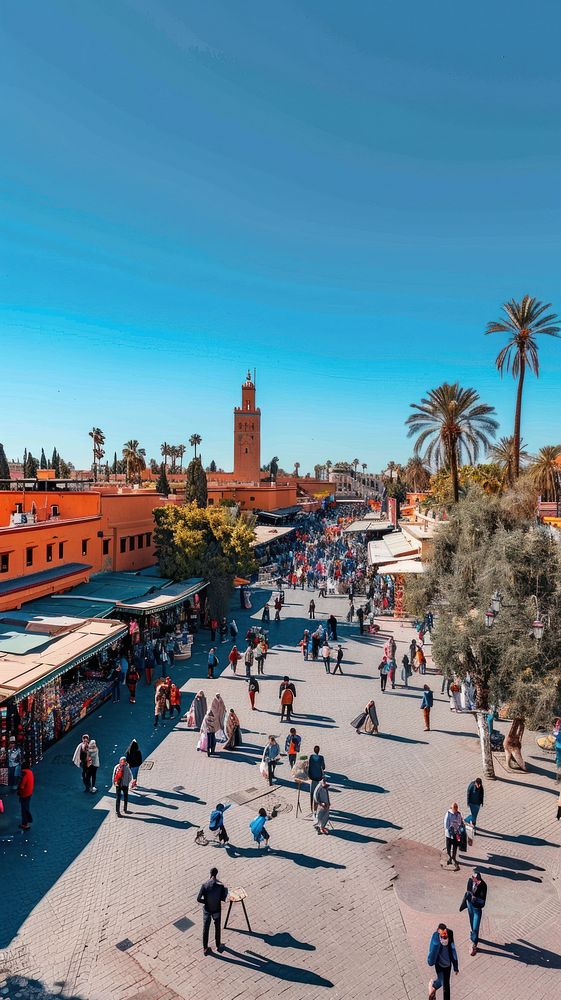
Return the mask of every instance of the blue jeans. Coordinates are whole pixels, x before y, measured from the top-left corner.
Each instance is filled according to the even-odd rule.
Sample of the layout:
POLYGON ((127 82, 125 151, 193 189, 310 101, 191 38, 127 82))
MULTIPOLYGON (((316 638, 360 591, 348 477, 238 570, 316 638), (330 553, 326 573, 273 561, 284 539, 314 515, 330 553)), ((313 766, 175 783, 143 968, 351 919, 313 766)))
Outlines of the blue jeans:
POLYGON ((475 828, 478 815, 481 805, 477 804, 468 803, 468 807, 470 811, 469 815, 464 818, 467 823, 471 821, 474 828, 475 828))
POLYGON ((433 985, 436 990, 440 989, 443 985, 443 1000, 450 1000, 450 980, 452 968, 451 966, 442 967, 437 963, 435 966, 435 971, 438 977, 432 980, 433 985))
POLYGON ((474 907, 472 903, 468 900, 466 900, 469 915, 471 931, 470 939, 472 943, 477 944, 479 937, 479 932, 482 915, 482 908, 474 907))

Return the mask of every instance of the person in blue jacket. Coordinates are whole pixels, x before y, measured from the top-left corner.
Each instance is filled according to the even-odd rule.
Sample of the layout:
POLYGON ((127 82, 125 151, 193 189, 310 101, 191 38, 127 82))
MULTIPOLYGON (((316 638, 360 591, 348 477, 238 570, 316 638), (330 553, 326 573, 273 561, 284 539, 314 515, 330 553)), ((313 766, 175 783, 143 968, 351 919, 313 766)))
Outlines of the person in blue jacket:
POLYGON ((452 930, 448 928, 445 923, 440 923, 431 937, 427 959, 428 966, 434 966, 437 978, 429 980, 429 1000, 436 1000, 437 990, 443 987, 443 1000, 450 1000, 450 982, 452 967, 457 976, 459 969, 458 959, 452 930))
POLYGON ((423 695, 420 708, 423 712, 425 726, 424 727, 424 731, 430 731, 430 712, 433 705, 433 693, 427 684, 424 684, 423 689, 423 695))
POLYGON ((218 842, 226 844, 230 841, 224 823, 224 812, 230 807, 231 803, 226 804, 218 803, 213 811, 211 811, 209 819, 209 830, 217 834, 218 842))
POLYGON ((269 834, 265 826, 267 819, 267 815, 266 811, 263 807, 259 809, 257 817, 250 822, 249 826, 254 839, 260 848, 261 840, 265 840, 265 849, 269 850, 269 834))

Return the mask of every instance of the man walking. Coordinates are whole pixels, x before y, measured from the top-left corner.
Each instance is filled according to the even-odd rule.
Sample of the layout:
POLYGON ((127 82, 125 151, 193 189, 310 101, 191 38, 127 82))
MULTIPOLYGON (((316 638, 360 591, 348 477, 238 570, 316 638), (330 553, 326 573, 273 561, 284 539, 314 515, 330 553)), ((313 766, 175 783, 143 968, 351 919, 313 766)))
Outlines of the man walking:
POLYGON ((31 799, 34 789, 34 775, 30 768, 23 768, 17 791, 18 796, 20 800, 21 818, 20 829, 25 831, 29 830, 32 822, 32 816, 30 810, 31 799))
POLYGON ((467 889, 460 910, 467 907, 470 923, 471 956, 476 956, 479 937, 479 932, 483 909, 486 903, 487 893, 487 884, 481 877, 479 870, 475 868, 467 883, 467 889))
POLYGON ((437 978, 429 980, 429 1000, 435 1000, 439 988, 443 985, 443 1000, 450 1000, 450 980, 452 968, 457 976, 459 969, 458 959, 454 941, 453 933, 444 923, 440 923, 431 937, 427 959, 427 964, 434 967, 437 978))
POLYGON ((290 681, 288 676, 285 675, 279 689, 279 698, 281 705, 281 710, 280 721, 283 722, 286 714, 286 721, 289 722, 291 718, 294 699, 296 696, 296 689, 294 684, 290 681))
POLYGON ((289 764, 291 768, 294 767, 295 762, 300 749, 301 741, 301 737, 297 734, 296 730, 293 726, 290 730, 285 742, 285 751, 288 755, 289 764))
POLYGON ((217 879, 218 871, 214 866, 210 871, 210 879, 202 885, 196 901, 203 904, 203 946, 204 954, 208 955, 212 950, 208 944, 211 919, 214 924, 215 940, 217 951, 222 952, 224 948, 221 944, 221 904, 226 901, 228 893, 226 887, 217 879))
POLYGON ((357 617, 359 622, 359 626, 360 634, 363 635, 364 633, 364 612, 362 606, 359 606, 357 613, 357 617))
POLYGON ((330 666, 331 648, 328 643, 326 639, 322 647, 322 657, 325 669, 328 674, 330 673, 330 666))
POLYGON ((478 814, 484 803, 484 790, 481 778, 477 778, 470 783, 467 789, 467 804, 469 813, 466 817, 466 822, 471 822, 473 829, 474 837, 476 833, 476 825, 478 814))
POLYGON ((120 687, 123 674, 121 664, 119 660, 115 664, 111 675, 112 685, 112 703, 120 702, 120 687))
POLYGON ((123 799, 125 815, 129 812, 128 807, 128 799, 129 787, 132 781, 132 774, 126 756, 122 756, 113 771, 113 777, 112 781, 116 791, 116 814, 120 819, 121 815, 120 809, 121 799, 123 799))
POLYGON ((311 619, 315 619, 315 602, 312 597, 309 603, 309 618, 311 619))
POLYGON ((313 814, 314 808, 314 795, 316 788, 323 777, 325 772, 325 763, 324 758, 320 753, 320 748, 317 744, 313 749, 313 753, 310 755, 308 763, 308 775, 310 782, 310 808, 313 814))
POLYGON ((329 820, 330 806, 329 785, 324 776, 315 789, 313 797, 314 826, 319 834, 329 835, 329 831, 326 826, 329 820))
POLYGON ((336 663, 333 672, 333 676, 338 671, 342 675, 341 665, 343 658, 343 649, 340 643, 338 646, 336 657, 336 663))
POLYGON ((417 643, 415 639, 412 639, 409 649, 409 657, 412 667, 416 660, 417 647, 417 643))
POLYGON ((433 705, 433 694, 427 683, 423 687, 423 695, 420 707, 423 712, 425 726, 424 727, 424 731, 426 732, 430 731, 430 712, 433 705))
POLYGON ((454 802, 451 807, 446 813, 444 819, 444 827, 446 842, 446 849, 448 858, 446 862, 447 866, 454 865, 454 869, 458 872, 459 868, 457 861, 457 852, 460 841, 463 819, 459 809, 458 804, 454 802))
POLYGON ((255 697, 258 692, 259 694, 259 684, 256 678, 249 676, 248 688, 249 698, 252 710, 256 710, 255 703, 255 697))
POLYGON ((330 628, 332 640, 337 643, 337 620, 334 614, 331 614, 328 619, 328 623, 330 628))
POLYGON ((88 734, 84 734, 81 741, 76 748, 72 760, 75 765, 81 769, 83 783, 85 792, 89 792, 89 780, 87 774, 88 763, 87 763, 90 738, 88 734))

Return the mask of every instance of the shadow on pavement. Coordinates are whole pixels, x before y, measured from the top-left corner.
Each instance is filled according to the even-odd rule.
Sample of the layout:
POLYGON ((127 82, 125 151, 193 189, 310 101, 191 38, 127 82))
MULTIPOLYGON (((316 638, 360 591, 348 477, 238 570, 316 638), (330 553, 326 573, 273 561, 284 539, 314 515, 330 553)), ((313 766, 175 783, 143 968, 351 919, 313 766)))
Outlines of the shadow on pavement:
POLYGON ((537 966, 549 969, 561 969, 561 955, 539 946, 534 945, 527 941, 521 940, 502 945, 480 939, 480 944, 490 944, 495 950, 478 947, 479 953, 513 959, 529 966, 537 966))
POLYGON ((518 858, 491 853, 487 858, 474 858, 471 854, 466 856, 461 860, 469 860, 470 864, 476 863, 481 872, 494 877, 503 878, 519 881, 528 881, 539 883, 543 882, 541 878, 526 873, 533 871, 543 872, 545 869, 518 858))
POLYGON ((239 857, 254 858, 264 856, 270 859, 278 857, 293 861, 296 865, 310 869, 325 868, 340 870, 346 869, 346 865, 330 862, 323 859, 307 855, 297 852, 293 852, 272 847, 268 851, 257 847, 243 848, 228 844, 225 849, 227 853, 235 857, 239 857))
POLYGON ((86 1000, 85 997, 74 994, 68 994, 59 992, 59 987, 65 984, 56 984, 57 988, 54 993, 46 989, 42 983, 36 980, 20 976, 8 976, 2 989, 1 995, 8 1000, 12 1000, 12 998, 25 998, 25 1000, 60 1000, 86 1000))
POLYGON ((234 928, 229 925, 227 929, 246 936, 263 940, 263 942, 273 947, 282 948, 291 948, 308 951, 315 951, 317 946, 297 940, 290 932, 279 932, 275 934, 261 933, 253 931, 249 931, 244 928, 234 928))
POLYGON ((379 785, 356 781, 341 773, 334 772, 327 768, 326 773, 329 777, 331 781, 341 785, 350 790, 364 791, 376 793, 388 793, 389 790, 379 785))
POLYGON ((428 741, 424 740, 419 740, 406 737, 399 736, 394 734, 382 733, 378 733, 378 739, 393 741, 409 744, 417 744, 428 745, 428 741))
MULTIPOLYGON (((337 839, 356 843, 366 843, 371 842, 381 844, 386 844, 388 841, 376 837, 372 837, 353 831, 335 827, 331 832, 331 835, 335 836, 337 839)), ((334 817, 335 822, 338 817, 334 817)))
POLYGON ((220 961, 247 968, 284 981, 293 982, 319 987, 330 988, 334 985, 331 981, 315 973, 305 969, 300 969, 292 965, 276 962, 254 952, 240 953, 227 946, 222 954, 213 953, 213 957, 220 961), (228 955, 236 956, 231 959, 228 955))
POLYGON ((400 830, 403 828, 391 822, 373 817, 364 817, 357 814, 337 809, 331 809, 331 815, 334 821, 372 829, 389 829, 400 830))

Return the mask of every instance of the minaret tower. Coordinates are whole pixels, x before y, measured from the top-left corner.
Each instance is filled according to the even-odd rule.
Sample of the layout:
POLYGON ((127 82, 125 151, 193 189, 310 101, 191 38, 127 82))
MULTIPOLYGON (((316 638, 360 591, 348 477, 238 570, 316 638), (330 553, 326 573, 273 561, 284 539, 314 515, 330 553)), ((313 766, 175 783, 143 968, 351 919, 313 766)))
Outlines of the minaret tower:
POLYGON ((248 369, 246 381, 242 384, 242 406, 234 408, 234 479, 239 482, 254 483, 258 484, 260 480, 260 422, 261 414, 260 409, 255 407, 255 383, 251 377, 251 373, 248 369))

